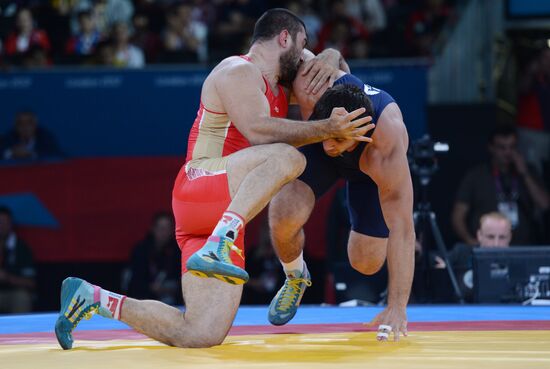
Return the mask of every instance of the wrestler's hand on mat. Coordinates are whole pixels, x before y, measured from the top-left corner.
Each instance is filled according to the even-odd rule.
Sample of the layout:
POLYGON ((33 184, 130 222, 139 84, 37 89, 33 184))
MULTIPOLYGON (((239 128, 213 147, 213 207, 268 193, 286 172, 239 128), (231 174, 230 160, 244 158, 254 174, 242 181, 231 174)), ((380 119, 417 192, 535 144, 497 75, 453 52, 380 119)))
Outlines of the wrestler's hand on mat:
POLYGON ((357 141, 372 142, 371 138, 365 136, 366 133, 374 128, 375 124, 367 124, 373 120, 370 116, 359 118, 357 118, 365 112, 365 108, 359 108, 349 113, 343 108, 334 108, 329 119, 328 129, 331 137, 333 138, 352 139, 357 141))
POLYGON ((304 63, 304 68, 301 75, 306 76, 306 92, 316 94, 328 80, 328 86, 332 87, 333 83, 338 77, 338 69, 334 66, 339 64, 340 54, 334 50, 326 50, 308 61, 304 63))
POLYGON ((351 139, 344 139, 332 138, 327 140, 323 141, 323 147, 326 154, 332 157, 340 156, 344 151, 351 151, 358 145, 358 141, 351 139))
POLYGON ((387 306, 384 310, 375 317, 368 325, 376 327, 378 329, 377 338, 378 341, 388 341, 392 332, 393 334, 394 341, 399 341, 400 335, 406 336, 408 335, 407 328, 407 322, 406 307, 397 307, 387 306))

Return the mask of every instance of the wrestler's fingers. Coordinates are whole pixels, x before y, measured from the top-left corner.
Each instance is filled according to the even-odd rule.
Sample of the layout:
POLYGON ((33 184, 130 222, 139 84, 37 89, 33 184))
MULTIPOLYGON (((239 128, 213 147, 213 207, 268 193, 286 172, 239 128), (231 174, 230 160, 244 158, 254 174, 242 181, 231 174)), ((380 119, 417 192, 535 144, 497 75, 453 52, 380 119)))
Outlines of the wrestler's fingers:
POLYGON ((319 69, 314 77, 310 82, 306 90, 307 90, 308 93, 315 93, 318 91, 318 87, 323 84, 322 83, 324 76, 321 69, 319 69))
POLYGON ((318 73, 321 75, 314 86, 312 92, 314 94, 318 93, 319 91, 329 79, 331 75, 330 70, 326 70, 323 72, 318 73))
MULTIPOLYGON (((359 116, 364 113, 365 113, 366 109, 363 107, 348 113, 347 114, 346 118, 348 121, 352 121, 359 116)), ((364 119, 363 117, 362 119, 364 119)))
POLYGON ((368 116, 366 117, 361 117, 363 118, 356 119, 350 122, 354 127, 358 128, 366 125, 372 121, 372 117, 368 116))
POLYGON ((394 337, 394 341, 396 342, 400 340, 400 330, 401 329, 397 328, 393 331, 394 337))
POLYGON ((345 108, 340 107, 336 107, 334 108, 333 108, 331 116, 332 115, 345 116, 347 114, 348 114, 345 108))
POLYGON ((304 67, 302 73, 303 76, 307 75, 312 67, 315 63, 315 59, 312 59, 306 62, 305 61, 304 67))

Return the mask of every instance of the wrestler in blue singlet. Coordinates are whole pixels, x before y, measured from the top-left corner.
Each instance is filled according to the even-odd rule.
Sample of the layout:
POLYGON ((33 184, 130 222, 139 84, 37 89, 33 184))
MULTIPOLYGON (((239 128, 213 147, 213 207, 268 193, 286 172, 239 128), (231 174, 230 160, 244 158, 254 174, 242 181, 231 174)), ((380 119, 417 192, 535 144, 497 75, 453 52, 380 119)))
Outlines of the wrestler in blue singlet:
MULTIPOLYGON (((361 141, 354 150, 350 152, 345 151, 338 157, 331 157, 326 154, 321 143, 306 146, 300 149, 307 159, 306 169, 299 179, 311 187, 317 199, 330 189, 339 179, 346 179, 346 198, 352 230, 359 233, 378 238, 388 238, 389 231, 384 220, 380 204, 377 186, 373 180, 359 168, 359 159, 367 143, 361 141)), ((395 101, 388 93, 365 84, 358 78, 350 74, 346 74, 337 80, 333 85, 353 85, 363 89, 371 101, 373 109, 373 123, 377 124, 379 118, 386 106, 395 101)))

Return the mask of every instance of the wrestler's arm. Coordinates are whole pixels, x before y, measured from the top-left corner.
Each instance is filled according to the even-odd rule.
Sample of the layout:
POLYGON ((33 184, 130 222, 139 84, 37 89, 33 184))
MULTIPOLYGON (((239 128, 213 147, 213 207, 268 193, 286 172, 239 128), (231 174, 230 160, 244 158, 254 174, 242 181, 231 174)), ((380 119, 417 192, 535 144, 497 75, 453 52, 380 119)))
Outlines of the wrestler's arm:
POLYGON ((259 70, 250 63, 234 65, 219 74, 215 83, 216 91, 226 112, 233 123, 237 128, 247 139, 252 145, 282 142, 296 146, 300 146, 324 140, 333 137, 338 137, 370 142, 371 140, 364 136, 370 126, 358 128, 370 120, 366 118, 354 119, 365 111, 361 109, 348 113, 343 109, 335 109, 330 118, 321 121, 303 122, 271 117, 269 104, 264 94, 265 84, 259 70))
POLYGON ((408 143, 408 137, 401 113, 396 103, 391 103, 383 111, 373 137, 373 144, 368 146, 361 158, 361 169, 371 177, 378 186, 381 207, 385 221, 389 229, 387 260, 389 276, 388 295, 388 307, 374 320, 379 324, 386 324, 392 326, 397 340, 399 330, 406 335, 406 308, 410 294, 414 271, 414 255, 415 237, 413 217, 413 188, 406 154, 408 143))

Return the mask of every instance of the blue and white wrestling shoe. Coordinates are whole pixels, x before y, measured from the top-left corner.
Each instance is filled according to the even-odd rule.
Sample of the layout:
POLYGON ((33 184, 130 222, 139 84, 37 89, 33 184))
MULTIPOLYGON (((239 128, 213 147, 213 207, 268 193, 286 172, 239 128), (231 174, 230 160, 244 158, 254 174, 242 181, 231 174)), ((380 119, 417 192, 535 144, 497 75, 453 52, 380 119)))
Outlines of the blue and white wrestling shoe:
POLYGON ((55 332, 58 342, 64 350, 71 349, 73 344, 72 332, 83 318, 90 319, 94 313, 98 313, 103 316, 109 318, 113 317, 110 310, 100 307, 100 287, 91 284, 79 278, 69 277, 62 282, 61 293, 61 307, 59 315, 55 325, 55 332))
POLYGON ((309 272, 305 263, 303 272, 295 272, 292 274, 288 274, 284 284, 270 303, 268 314, 268 319, 271 324, 279 326, 288 323, 295 315, 300 304, 301 300, 306 288, 312 284, 309 272))
POLYGON ((248 273, 243 269, 233 264, 230 255, 231 250, 235 252, 244 259, 243 253, 233 242, 230 237, 216 236, 210 236, 206 244, 189 258, 186 264, 188 271, 195 276, 205 278, 215 278, 227 283, 238 285, 246 283, 249 278, 248 273))

